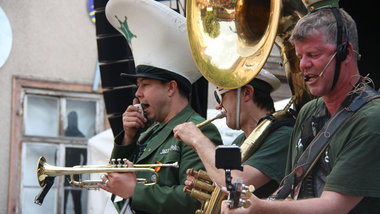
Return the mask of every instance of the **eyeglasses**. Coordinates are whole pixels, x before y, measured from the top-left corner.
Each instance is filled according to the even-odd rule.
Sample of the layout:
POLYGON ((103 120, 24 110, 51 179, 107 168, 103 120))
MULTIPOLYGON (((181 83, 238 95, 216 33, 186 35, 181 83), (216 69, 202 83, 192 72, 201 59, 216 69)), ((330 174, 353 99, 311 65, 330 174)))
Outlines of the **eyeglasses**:
POLYGON ((214 91, 214 93, 215 99, 218 105, 221 105, 222 104, 222 100, 223 96, 221 96, 229 91, 231 91, 231 89, 220 89, 216 88, 214 91))

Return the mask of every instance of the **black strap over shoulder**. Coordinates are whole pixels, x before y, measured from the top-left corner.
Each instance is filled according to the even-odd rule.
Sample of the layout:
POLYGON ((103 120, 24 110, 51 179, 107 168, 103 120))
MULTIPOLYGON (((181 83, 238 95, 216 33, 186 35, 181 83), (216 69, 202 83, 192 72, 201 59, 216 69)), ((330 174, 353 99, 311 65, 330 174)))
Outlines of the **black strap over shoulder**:
POLYGON ((257 124, 260 124, 262 120, 268 119, 272 121, 272 123, 269 129, 269 133, 271 133, 279 128, 283 126, 290 126, 290 127, 294 126, 295 122, 296 113, 294 110, 290 109, 289 110, 289 116, 285 118, 279 120, 272 114, 268 113, 265 117, 261 118, 257 124))
POLYGON ((302 154, 296 163, 291 173, 285 178, 284 183, 281 188, 276 195, 272 196, 271 199, 285 199, 289 195, 296 185, 297 185, 303 180, 313 167, 321 155, 327 147, 329 143, 331 138, 335 133, 340 126, 358 110, 367 103, 373 99, 380 98, 380 94, 371 88, 367 87, 363 92, 354 98, 350 105, 346 108, 342 108, 330 119, 326 123, 302 154))

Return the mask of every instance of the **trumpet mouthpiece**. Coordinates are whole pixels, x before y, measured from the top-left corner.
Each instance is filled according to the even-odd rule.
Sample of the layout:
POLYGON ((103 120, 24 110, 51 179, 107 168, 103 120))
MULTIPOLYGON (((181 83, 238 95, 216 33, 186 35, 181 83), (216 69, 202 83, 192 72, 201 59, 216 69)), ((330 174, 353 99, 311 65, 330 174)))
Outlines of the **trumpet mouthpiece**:
POLYGON ((177 162, 175 162, 170 165, 175 168, 179 168, 179 163, 177 162))

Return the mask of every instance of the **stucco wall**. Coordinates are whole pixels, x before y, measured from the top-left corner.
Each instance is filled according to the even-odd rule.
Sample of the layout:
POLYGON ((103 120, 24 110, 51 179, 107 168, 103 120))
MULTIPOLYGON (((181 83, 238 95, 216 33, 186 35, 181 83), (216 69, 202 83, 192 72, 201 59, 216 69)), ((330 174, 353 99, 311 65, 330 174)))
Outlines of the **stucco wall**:
POLYGON ((89 17, 87 7, 88 0, 40 0, 36 1, 8 0, 0 0, 0 6, 7 15, 11 24, 13 39, 12 49, 9 58, 0 69, 0 98, 1 102, 0 109, 0 173, 1 177, 0 182, 0 213, 7 213, 8 193, 8 186, 10 151, 11 127, 12 77, 16 75, 28 77, 32 77, 37 79, 89 84, 92 84, 96 69, 97 55, 95 28, 94 24, 89 17))

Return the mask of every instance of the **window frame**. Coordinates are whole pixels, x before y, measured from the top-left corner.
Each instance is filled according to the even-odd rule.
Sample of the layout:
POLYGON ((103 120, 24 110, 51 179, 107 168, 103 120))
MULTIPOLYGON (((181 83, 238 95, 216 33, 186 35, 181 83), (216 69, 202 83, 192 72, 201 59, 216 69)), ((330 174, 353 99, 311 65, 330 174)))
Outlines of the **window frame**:
MULTIPOLYGON (((71 137, 67 138, 62 135, 58 137, 42 137, 38 136, 24 135, 24 107, 25 95, 30 93, 44 95, 42 96, 50 95, 77 99, 85 98, 87 101, 93 99, 96 103, 96 115, 101 116, 96 118, 95 127, 95 132, 96 134, 104 130, 109 127, 106 118, 105 107, 103 98, 101 97, 102 93, 100 89, 94 91, 92 85, 77 83, 73 83, 61 81, 51 81, 19 76, 13 76, 12 81, 13 85, 12 89, 11 126, 11 130, 9 174, 8 208, 8 213, 18 213, 22 212, 21 207, 21 193, 22 159, 22 143, 45 142, 45 141, 58 146, 62 145, 72 147, 74 141, 79 146, 87 146, 87 139, 71 137)), ((60 130, 62 130, 64 118, 60 118, 60 130)), ((62 199, 63 201, 61 194, 58 194, 58 205, 62 199)), ((62 109, 59 109, 60 115, 62 115, 62 109)), ((62 106, 60 102, 58 106, 62 106)))

